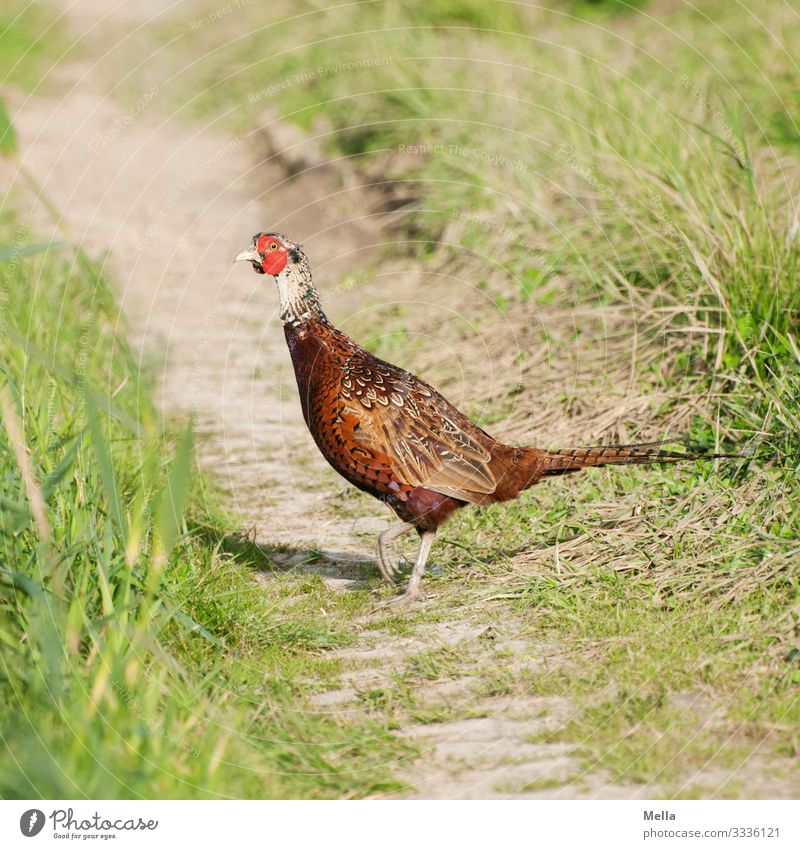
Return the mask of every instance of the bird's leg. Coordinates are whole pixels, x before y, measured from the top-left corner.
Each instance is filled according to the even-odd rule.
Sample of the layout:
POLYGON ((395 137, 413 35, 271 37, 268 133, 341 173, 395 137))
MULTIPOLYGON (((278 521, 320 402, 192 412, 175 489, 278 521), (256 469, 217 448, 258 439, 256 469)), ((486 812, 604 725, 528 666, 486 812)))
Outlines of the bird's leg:
POLYGON ((421 536, 420 546, 418 552, 417 557, 408 586, 404 594, 391 601, 394 603, 401 603, 413 600, 418 596, 421 579, 424 574, 427 561, 432 544, 436 536, 436 531, 424 531, 421 536))
POLYGON ((406 592, 402 598, 404 600, 411 600, 417 596, 422 576, 423 576, 432 544, 436 536, 436 531, 426 531, 422 534, 417 557, 406 592))
POLYGON ((380 534, 378 538, 378 563, 380 571, 385 580, 391 583, 394 582, 399 574, 399 560, 392 561, 391 554, 388 547, 391 542, 399 536, 414 529, 414 525, 408 522, 403 522, 388 529, 380 534))

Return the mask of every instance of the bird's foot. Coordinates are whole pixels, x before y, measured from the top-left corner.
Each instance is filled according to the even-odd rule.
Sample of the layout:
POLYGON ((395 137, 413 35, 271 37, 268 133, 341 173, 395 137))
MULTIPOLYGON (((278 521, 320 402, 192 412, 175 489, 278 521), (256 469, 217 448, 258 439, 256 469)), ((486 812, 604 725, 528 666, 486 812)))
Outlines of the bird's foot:
POLYGON ((419 599, 419 587, 409 586, 405 593, 395 596, 376 605, 375 611, 392 607, 401 606, 412 602, 419 599))
MULTIPOLYGON (((389 600, 379 605, 378 609, 391 605, 404 604, 415 600, 418 596, 421 580, 424 574, 428 554, 436 533, 435 531, 423 531, 421 535, 420 545, 416 561, 405 593, 389 600)), ((410 523, 404 523, 381 534, 378 541, 378 561, 381 574, 389 581, 393 582, 397 580, 400 574, 400 559, 394 560, 390 559, 387 544, 395 537, 413 528, 410 523)))

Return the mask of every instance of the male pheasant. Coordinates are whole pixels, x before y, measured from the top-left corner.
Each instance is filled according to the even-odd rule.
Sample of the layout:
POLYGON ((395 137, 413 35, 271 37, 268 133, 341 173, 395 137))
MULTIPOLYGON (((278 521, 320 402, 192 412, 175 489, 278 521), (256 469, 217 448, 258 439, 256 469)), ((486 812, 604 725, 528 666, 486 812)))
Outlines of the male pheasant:
POLYGON ((400 535, 415 529, 422 538, 407 590, 398 600, 412 600, 418 593, 429 552, 439 527, 461 507, 511 500, 544 477, 607 464, 643 464, 695 459, 704 455, 663 451, 651 444, 554 450, 512 446, 500 443, 462 414, 429 384, 409 372, 375 357, 330 323, 322 311, 307 258, 300 245, 275 232, 256 234, 250 247, 238 255, 234 261, 249 261, 257 273, 273 276, 277 285, 281 319, 295 372, 304 419, 320 451, 333 468, 353 485, 387 503, 402 521, 378 537, 378 564, 383 577, 391 582, 399 576, 398 562, 390 557, 389 544, 400 535))

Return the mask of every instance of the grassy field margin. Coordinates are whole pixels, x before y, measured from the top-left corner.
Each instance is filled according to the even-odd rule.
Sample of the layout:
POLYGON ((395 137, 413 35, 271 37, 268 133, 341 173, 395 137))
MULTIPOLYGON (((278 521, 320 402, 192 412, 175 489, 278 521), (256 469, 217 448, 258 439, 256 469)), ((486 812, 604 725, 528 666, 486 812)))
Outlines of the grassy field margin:
MULTIPOLYGON (((496 3, 488 20, 483 5, 465 2, 365 4, 331 9, 284 7, 285 18, 241 15, 200 32, 203 59, 184 66, 185 110, 206 117, 225 113, 236 128, 289 120, 311 134, 332 158, 342 158, 391 200, 393 228, 380 263, 348 278, 363 294, 359 313, 331 316, 380 355, 425 375, 495 434, 551 446, 672 438, 744 454, 740 461, 649 471, 605 470, 544 485, 515 504, 461 514, 433 558, 445 570, 428 583, 456 616, 466 604, 477 619, 509 619, 532 644, 555 641, 566 648, 559 669, 497 683, 498 692, 566 696, 580 707, 569 725, 536 741, 577 741, 586 775, 601 769, 615 781, 657 782, 664 792, 696 796, 709 776, 721 795, 744 793, 748 768, 785 775, 799 750, 800 674, 798 455, 800 381, 797 192, 796 13, 780 1, 744 10, 721 2, 699 8, 665 3, 553 3, 551 8, 496 3), (403 279, 402 299, 388 303, 383 291, 392 279, 403 279)), ((477 674, 466 657, 452 677, 477 674)))

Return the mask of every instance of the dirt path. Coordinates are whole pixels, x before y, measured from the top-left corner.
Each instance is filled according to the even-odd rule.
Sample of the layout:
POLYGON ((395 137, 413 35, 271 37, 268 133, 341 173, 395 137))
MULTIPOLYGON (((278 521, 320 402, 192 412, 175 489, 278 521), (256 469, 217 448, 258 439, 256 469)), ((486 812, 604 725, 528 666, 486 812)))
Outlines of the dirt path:
MULTIPOLYGON (((374 573, 374 534, 387 526, 388 516, 379 509, 346 518, 324 505, 343 485, 319 456, 302 420, 273 292, 249 269, 230 262, 254 232, 271 226, 305 241, 320 279, 335 280, 373 258, 380 233, 360 219, 366 200, 326 168, 288 180, 278 163, 266 161, 257 135, 236 137, 160 114, 155 102, 133 113, 112 96, 106 65, 67 65, 62 78, 69 81, 62 96, 20 98, 13 105, 24 161, 65 215, 82 245, 94 256, 109 250, 109 263, 138 350, 157 365, 159 404, 167 414, 194 414, 199 435, 199 462, 224 482, 232 508, 263 544, 292 546, 285 562, 302 561, 307 547, 324 547, 324 559, 315 565, 335 591, 374 573)), ((410 722, 399 732, 415 740, 424 757, 401 771, 420 796, 435 798, 540 797, 653 797, 659 789, 650 785, 612 786, 598 773, 571 784, 579 770, 570 744, 530 742, 531 736, 564 723, 573 707, 563 698, 517 697, 485 691, 480 677, 457 675, 416 684, 417 706, 433 712, 441 704, 466 708, 458 721, 410 722)), ((455 611, 458 621, 420 626, 407 636, 372 630, 362 621, 356 645, 337 653, 346 669, 340 689, 318 696, 315 709, 343 716, 364 708, 361 694, 394 684, 412 659, 428 652, 471 658, 472 670, 496 670, 498 663, 515 675, 560 661, 558 647, 533 645, 517 638, 511 625, 488 624, 476 612, 455 611)), ((145 27, 162 3, 120 5, 117 16, 82 15, 77 27, 96 21, 93 39, 110 44, 135 23, 145 27)), ((341 311, 358 293, 336 302, 341 311)))
POLYGON ((353 531, 374 530, 374 525, 349 527, 340 520, 319 522, 320 479, 330 471, 315 451, 290 388, 294 382, 272 291, 246 267, 231 265, 231 259, 256 231, 267 226, 306 237, 311 254, 329 260, 317 266, 322 274, 338 276, 347 262, 358 266, 372 241, 370 230, 348 221, 336 187, 312 174, 287 182, 280 167, 256 159, 254 137, 232 137, 158 116, 146 106, 135 117, 104 92, 108 87, 100 66, 67 66, 66 73, 76 84, 59 99, 32 98, 18 105, 16 119, 25 166, 36 175, 53 201, 64 212, 81 245, 95 257, 109 250, 108 263, 138 350, 147 358, 157 357, 158 404, 167 414, 194 412, 201 443, 200 461, 224 482, 232 508, 263 542, 301 545, 326 539, 331 548, 353 549, 353 531))

